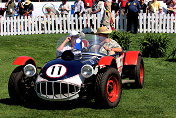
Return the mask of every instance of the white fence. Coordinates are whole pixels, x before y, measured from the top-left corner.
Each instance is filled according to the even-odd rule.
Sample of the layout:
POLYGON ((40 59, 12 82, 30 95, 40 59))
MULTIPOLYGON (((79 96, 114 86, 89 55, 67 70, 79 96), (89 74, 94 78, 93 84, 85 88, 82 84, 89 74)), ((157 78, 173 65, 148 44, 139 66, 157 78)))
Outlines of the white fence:
MULTIPOLYGON (((59 17, 55 16, 49 17, 44 16, 44 17, 39 16, 29 17, 14 17, 9 18, 1 17, 0 24, 0 32, 1 36, 8 35, 14 35, 35 34, 39 34, 46 33, 44 34, 57 33, 67 33, 71 31, 72 30, 82 31, 86 33, 96 32, 98 30, 96 29, 100 27, 101 16, 99 15, 85 16, 81 17, 75 16, 72 15, 67 17, 63 16, 60 15, 59 17), (87 24, 88 28, 86 28, 86 22, 87 20, 87 24)), ((176 33, 176 27, 175 22, 176 16, 171 15, 171 17, 169 14, 163 15, 156 15, 152 14, 152 15, 148 14, 148 15, 144 14, 140 14, 139 17, 139 32, 142 33, 150 32, 159 33, 176 33)), ((126 18, 126 16, 118 16, 116 17, 115 18, 115 29, 118 30, 122 30, 126 31, 127 27, 126 18)))

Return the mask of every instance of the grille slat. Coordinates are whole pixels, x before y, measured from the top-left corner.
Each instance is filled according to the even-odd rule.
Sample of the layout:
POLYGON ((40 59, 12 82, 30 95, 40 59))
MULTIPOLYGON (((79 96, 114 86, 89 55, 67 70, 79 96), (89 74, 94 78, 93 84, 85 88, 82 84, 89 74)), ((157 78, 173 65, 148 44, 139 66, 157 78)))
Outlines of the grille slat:
POLYGON ((55 96, 54 89, 54 82, 52 82, 52 86, 53 98, 53 100, 55 96))
POLYGON ((41 87, 41 82, 40 85, 40 94, 42 94, 41 87))
POLYGON ((49 81, 44 81, 36 83, 36 91, 39 96, 45 99, 61 100, 64 99, 69 98, 77 94, 78 94, 78 93, 80 90, 80 86, 74 84, 68 83, 61 81, 53 81, 55 82, 51 81, 53 82, 49 81))
POLYGON ((69 84, 67 84, 68 92, 68 98, 69 96, 69 84))
POLYGON ((63 83, 60 83, 60 97, 62 100, 62 96, 61 85, 63 83))
POLYGON ((48 97, 47 90, 47 81, 46 83, 46 90, 45 88, 46 93, 46 97, 48 97))

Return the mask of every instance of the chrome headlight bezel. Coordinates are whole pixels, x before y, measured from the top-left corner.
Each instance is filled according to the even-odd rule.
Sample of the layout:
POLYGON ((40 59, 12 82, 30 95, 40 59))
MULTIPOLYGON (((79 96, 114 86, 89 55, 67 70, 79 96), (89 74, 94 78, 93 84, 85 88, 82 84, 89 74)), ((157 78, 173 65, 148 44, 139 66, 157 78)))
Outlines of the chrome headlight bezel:
POLYGON ((81 69, 81 74, 84 78, 88 78, 92 76, 93 74, 94 69, 93 68, 91 65, 84 65, 81 69))
POLYGON ((36 71, 36 67, 35 66, 31 64, 27 64, 23 69, 24 73, 27 77, 31 77, 35 75, 37 70, 36 71))

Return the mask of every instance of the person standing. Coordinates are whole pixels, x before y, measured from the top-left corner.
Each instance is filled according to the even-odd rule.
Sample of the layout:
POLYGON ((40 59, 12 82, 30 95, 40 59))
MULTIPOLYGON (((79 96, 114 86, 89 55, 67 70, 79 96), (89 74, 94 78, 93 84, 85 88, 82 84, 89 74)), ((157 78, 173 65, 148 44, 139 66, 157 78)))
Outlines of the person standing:
POLYGON ((15 4, 12 0, 10 0, 5 4, 6 10, 6 17, 13 17, 16 9, 17 9, 16 5, 15 4))
POLYGON ((130 0, 126 3, 125 12, 127 16, 127 31, 129 31, 136 34, 138 29, 138 15, 140 12, 140 7, 141 9, 139 2, 136 0, 130 0))
POLYGON ((103 14, 104 2, 103 0, 95 0, 93 3, 91 11, 91 14, 101 14, 102 15, 103 14))
POLYGON ((69 3, 68 4, 67 0, 62 0, 62 3, 59 7, 59 12, 60 10, 62 15, 66 15, 67 16, 71 10, 69 3))
POLYGON ((111 4, 108 0, 105 5, 105 10, 103 14, 103 16, 101 22, 101 26, 105 26, 109 29, 115 30, 113 29, 112 29, 114 25, 114 18, 111 11, 111 4))
POLYGON ((24 12, 24 7, 22 2, 20 0, 18 3, 17 10, 18 8, 17 12, 18 10, 18 16, 23 16, 24 12))
POLYGON ((119 15, 119 12, 120 8, 118 3, 116 3, 116 0, 112 0, 112 2, 111 9, 113 13, 114 11, 115 15, 119 15))
POLYGON ((76 15, 81 16, 84 12, 85 8, 84 10, 84 5, 83 1, 79 0, 77 0, 74 2, 74 6, 73 9, 75 13, 73 14, 78 14, 76 15))
POLYGON ((124 17, 125 12, 125 8, 126 4, 128 1, 129 0, 118 0, 118 2, 120 5, 120 12, 124 17))
POLYGON ((160 4, 157 0, 153 0, 151 4, 149 5, 149 9, 151 13, 156 13, 154 14, 158 13, 160 5, 160 4))
POLYGON ((27 16, 32 16, 33 6, 33 5, 30 0, 26 0, 24 6, 24 10, 26 12, 22 15, 27 16))
POLYGON ((158 15, 164 15, 166 13, 164 12, 163 11, 163 7, 160 7, 159 10, 158 15))
POLYGON ((147 13, 147 6, 144 2, 144 0, 140 0, 140 7, 141 5, 140 13, 147 13))

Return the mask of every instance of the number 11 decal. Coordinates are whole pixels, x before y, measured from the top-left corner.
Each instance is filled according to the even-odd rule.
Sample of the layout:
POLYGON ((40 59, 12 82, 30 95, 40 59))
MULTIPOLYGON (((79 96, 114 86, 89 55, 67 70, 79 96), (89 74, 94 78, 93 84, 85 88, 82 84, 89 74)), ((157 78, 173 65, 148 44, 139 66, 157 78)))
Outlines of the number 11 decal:
POLYGON ((66 67, 60 64, 56 64, 51 66, 47 69, 46 73, 47 75, 48 76, 54 78, 54 77, 58 78, 59 77, 64 76, 67 70, 66 67))

